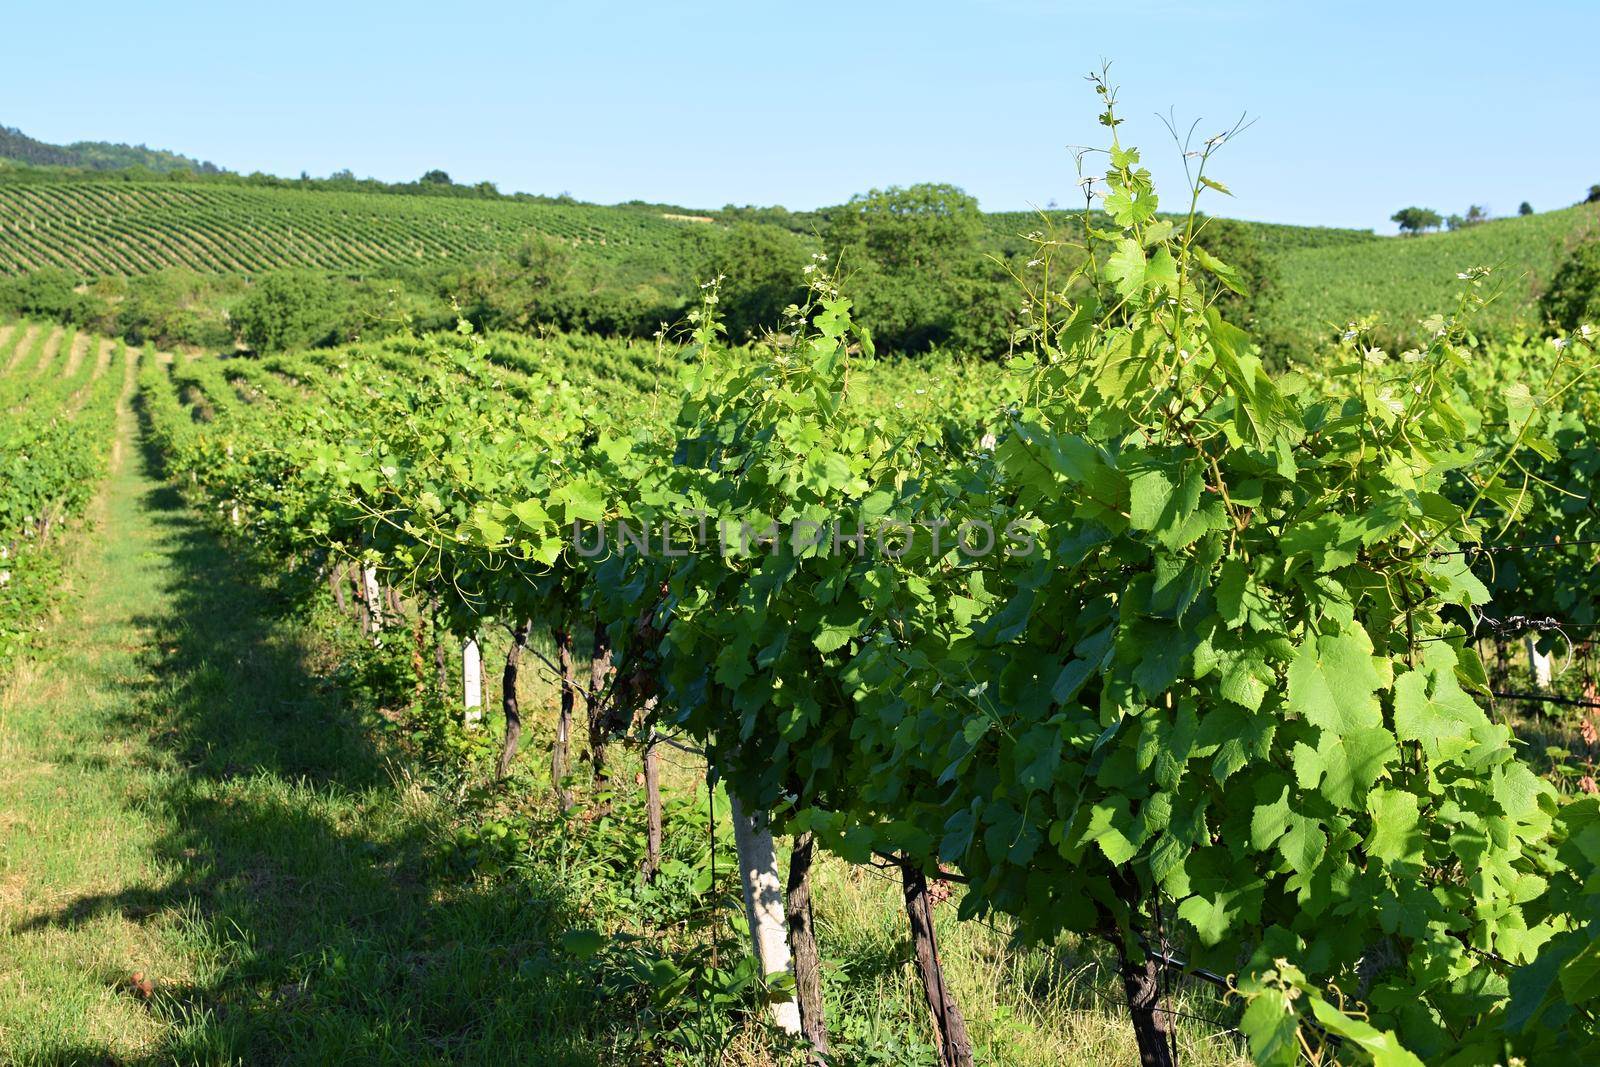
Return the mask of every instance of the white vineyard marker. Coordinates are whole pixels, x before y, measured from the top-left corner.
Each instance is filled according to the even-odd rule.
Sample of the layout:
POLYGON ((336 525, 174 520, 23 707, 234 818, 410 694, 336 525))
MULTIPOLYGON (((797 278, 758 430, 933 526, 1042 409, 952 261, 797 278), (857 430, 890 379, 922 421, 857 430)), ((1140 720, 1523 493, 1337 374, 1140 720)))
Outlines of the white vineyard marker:
MULTIPOLYGON (((782 885, 780 880, 774 840, 764 811, 746 815, 741 804, 730 791, 733 826, 746 912, 756 956, 763 976, 792 972, 791 952, 788 940, 782 885)), ((772 1002, 775 1023, 787 1032, 800 1034, 799 1004, 792 995, 786 1000, 772 1002)))
POLYGON ((463 643, 462 662, 463 692, 465 709, 465 721, 468 726, 475 726, 482 721, 482 667, 480 647, 475 637, 470 637, 463 643))
POLYGON ((1551 655, 1541 652, 1537 649, 1534 636, 1530 634, 1525 639, 1525 644, 1537 689, 1543 691, 1551 688, 1553 677, 1551 655))
POLYGON ((363 566, 362 575, 363 591, 368 611, 370 630, 375 648, 381 644, 381 632, 383 625, 383 608, 381 595, 374 565, 363 566))

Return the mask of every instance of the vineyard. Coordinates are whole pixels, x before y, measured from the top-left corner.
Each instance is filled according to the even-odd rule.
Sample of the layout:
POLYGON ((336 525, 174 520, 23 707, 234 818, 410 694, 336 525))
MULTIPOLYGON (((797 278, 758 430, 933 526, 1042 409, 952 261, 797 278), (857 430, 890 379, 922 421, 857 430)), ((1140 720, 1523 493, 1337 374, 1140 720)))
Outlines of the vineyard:
POLYGON ((1500 219, 1453 232, 1380 241, 1288 247, 1277 260, 1281 273, 1279 297, 1268 313, 1266 325, 1277 335, 1307 345, 1334 334, 1346 322, 1369 317, 1389 332, 1403 331, 1449 304, 1455 275, 1474 265, 1495 267, 1494 298, 1477 318, 1477 329, 1506 334, 1536 318, 1530 311, 1572 241, 1595 232, 1600 211, 1590 204, 1519 218, 1500 219))
MULTIPOLYGON (((0 811, 22 827, 0 847, 0 1046, 20 1062, 482 1062, 852 1064, 1096 1062, 1421 1065, 1595 1062, 1600 1056, 1600 687, 1597 683, 1600 335, 1515 333, 1503 310, 1524 277, 1454 256, 1503 249, 1537 273, 1588 209, 1478 227, 1468 240, 1273 235, 1321 300, 1291 313, 1343 333, 1279 374, 1221 309, 1240 272, 1197 241, 1200 215, 1165 215, 1138 152, 1119 141, 1113 91, 1097 81, 1111 142, 1096 182, 1105 214, 1028 232, 1019 324, 1005 363, 880 354, 854 314, 847 273, 817 251, 778 330, 730 343, 717 278, 682 327, 645 339, 455 329, 268 355, 162 354, 36 322, 0 324, 0 660, 30 664, 1 697, 0 811), (114 525, 81 633, 49 647, 71 561, 63 543, 98 506, 114 525), (75 860, 101 849, 139 877, 28 902, 21 887, 57 882, 22 831, 75 860), (1323 284, 1345 258, 1385 284, 1422 343, 1393 351, 1369 290, 1323 284), (132 845, 117 826, 135 815, 164 830, 132 845), (176 945, 169 973, 138 962, 176 945)), ((248 271, 303 263, 338 270, 504 249, 531 231, 614 250, 667 249, 684 223, 554 206, 439 199, 422 213, 365 195, 67 182, 0 186, 0 269, 248 271)), ((1194 150, 1185 206, 1226 190, 1209 173, 1218 139, 1194 150)))
POLYGON ((282 189, 205 183, 0 182, 0 273, 19 273, 42 268, 63 268, 84 276, 137 275, 176 266, 203 272, 258 272, 288 267, 364 271, 510 252, 534 234, 567 242, 598 258, 649 257, 678 250, 693 225, 644 210, 282 189))
POLYGON ((5 417, 0 432, 0 661, 6 660, 49 606, 59 575, 59 557, 52 551, 65 525, 82 514, 106 466, 115 404, 124 387, 124 346, 59 327, 25 323, 0 324, 0 408, 5 417))

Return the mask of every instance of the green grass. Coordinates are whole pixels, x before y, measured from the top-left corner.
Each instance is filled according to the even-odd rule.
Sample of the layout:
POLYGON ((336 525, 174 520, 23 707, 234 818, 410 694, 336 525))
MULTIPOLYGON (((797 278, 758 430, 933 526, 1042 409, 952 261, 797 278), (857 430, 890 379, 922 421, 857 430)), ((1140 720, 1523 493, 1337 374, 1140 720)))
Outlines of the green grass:
POLYGON ((1401 340, 1415 337, 1419 321, 1434 313, 1447 313, 1457 304, 1458 273, 1478 265, 1494 268, 1501 295, 1483 315, 1482 326, 1492 331, 1506 331, 1537 322, 1537 296, 1571 239, 1594 228, 1600 219, 1600 207, 1582 206, 1523 217, 1496 220, 1458 231, 1292 250, 1278 256, 1278 295, 1261 321, 1264 335, 1301 346, 1333 336, 1349 321, 1376 314, 1387 335, 1401 340))
POLYGON ((80 605, 65 612, 50 656, 19 667, 0 700, 0 1063, 497 1062, 496 1049, 536 1043, 544 1062, 595 1062, 577 1015, 595 1025, 592 1007, 553 976, 507 981, 516 957, 564 926, 560 886, 531 897, 493 891, 473 882, 441 884, 430 848, 441 817, 438 802, 396 773, 371 727, 318 671, 323 650, 279 591, 241 567, 130 454, 111 481, 101 512, 105 532, 83 551, 77 566, 80 605), (154 984, 144 997, 131 979, 138 972, 154 984))

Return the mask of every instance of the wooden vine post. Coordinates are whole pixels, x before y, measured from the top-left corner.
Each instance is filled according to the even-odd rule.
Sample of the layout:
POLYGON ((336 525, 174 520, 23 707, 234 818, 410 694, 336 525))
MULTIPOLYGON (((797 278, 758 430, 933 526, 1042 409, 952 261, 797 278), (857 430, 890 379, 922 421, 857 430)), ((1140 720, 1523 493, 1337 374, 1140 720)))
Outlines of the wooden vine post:
POLYGON ((658 748, 660 742, 653 728, 649 734, 644 750, 643 761, 643 773, 646 796, 646 812, 647 824, 646 853, 643 870, 645 881, 653 885, 661 867, 663 830, 663 811, 660 787, 660 759, 658 748))
POLYGON ((369 564, 364 566, 361 573, 363 598, 366 609, 369 632, 375 647, 381 644, 381 637, 384 621, 382 600, 375 566, 369 564))
POLYGON ((1525 636, 1525 645, 1536 690, 1542 692, 1548 691, 1552 685, 1553 678, 1552 659, 1549 654, 1541 652, 1538 648, 1535 634, 1530 633, 1525 636))
POLYGON ((439 700, 444 701, 448 699, 448 658, 445 645, 445 632, 440 622, 440 606, 437 598, 433 596, 430 600, 431 624, 433 639, 433 653, 435 666, 437 695, 439 700))
POLYGON ((338 609, 341 614, 345 613, 348 609, 344 587, 345 580, 343 563, 330 563, 328 573, 328 584, 338 609))
POLYGON ((525 619, 515 627, 512 633, 512 644, 508 652, 502 676, 502 707, 505 719, 505 732, 496 775, 502 779, 506 778, 519 746, 521 729, 520 708, 516 689, 521 655, 526 645, 532 624, 525 619))
POLYGON ((570 740, 577 687, 571 632, 563 624, 554 631, 554 635, 561 682, 560 706, 555 737, 552 744, 550 769, 553 789, 558 802, 563 809, 571 808, 573 802, 571 792, 566 783, 570 767, 570 740))
POLYGON ((821 987, 821 959, 816 940, 811 901, 811 875, 814 847, 814 836, 808 831, 795 836, 791 848, 789 872, 785 896, 785 910, 802 1032, 813 1050, 810 1059, 813 1064, 824 1064, 830 1048, 821 987))
MULTIPOLYGON (((610 643, 604 622, 597 618, 593 632, 593 650, 590 666, 590 678, 586 696, 588 739, 590 759, 593 772, 593 788, 596 793, 603 793, 609 785, 606 764, 606 751, 611 729, 611 713, 612 701, 607 692, 612 667, 610 643)), ((608 803, 602 805, 602 810, 610 807, 608 803)))
POLYGON ((361 579, 361 572, 351 568, 349 576, 351 580, 355 607, 355 614, 359 629, 363 635, 370 635, 372 631, 372 616, 366 599, 365 586, 361 579))
POLYGON ((915 961, 932 1017, 937 1057, 941 1067, 973 1067, 972 1047, 962 1012, 946 982, 937 944, 932 903, 925 874, 915 862, 905 859, 900 864, 904 901, 910 925, 915 961))

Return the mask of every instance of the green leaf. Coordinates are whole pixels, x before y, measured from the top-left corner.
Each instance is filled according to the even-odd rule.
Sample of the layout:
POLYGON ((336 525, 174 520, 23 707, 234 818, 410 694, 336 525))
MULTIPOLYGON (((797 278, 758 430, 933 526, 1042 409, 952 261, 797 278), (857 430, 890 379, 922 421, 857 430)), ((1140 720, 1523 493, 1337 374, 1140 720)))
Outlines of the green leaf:
POLYGON ((1312 1012, 1318 1023, 1327 1031, 1351 1043, 1372 1058, 1373 1067, 1424 1067, 1423 1061, 1403 1047, 1392 1031, 1380 1031, 1368 1023, 1345 1014, 1319 996, 1309 997, 1312 1012))
POLYGON ((1161 246, 1150 257, 1144 272, 1143 287, 1148 290, 1175 289, 1178 281, 1176 264, 1168 248, 1161 246))
POLYGON ((1064 665, 1052 686, 1051 696, 1056 703, 1063 704, 1075 697, 1098 668, 1098 664, 1088 660, 1074 658, 1064 665))
POLYGON ((1178 915, 1193 926, 1202 943, 1212 947, 1227 939, 1236 922, 1242 918, 1252 892, 1260 891, 1258 882, 1251 887, 1218 891, 1214 896, 1196 894, 1179 903, 1178 915))
POLYGON ((1227 654, 1224 660, 1218 691, 1226 699, 1252 710, 1259 710, 1267 693, 1276 681, 1276 675, 1264 651, 1257 646, 1240 652, 1227 654))
POLYGON ((532 499, 527 499, 511 506, 510 511, 524 527, 531 529, 539 529, 548 524, 549 518, 545 510, 539 501, 532 499))
POLYGON ((1089 825, 1085 829, 1081 839, 1083 843, 1097 843, 1110 863, 1120 865, 1131 859, 1137 852, 1137 846, 1130 840, 1125 831, 1131 831, 1133 821, 1128 811, 1126 798, 1116 797, 1110 800, 1098 802, 1091 808, 1089 825))
POLYGON ((484 544, 493 546, 503 542, 507 531, 505 525, 485 513, 481 512, 474 516, 472 524, 479 533, 484 544))
POLYGON ((1340 735, 1328 729, 1323 731, 1315 749, 1301 741, 1295 745, 1292 758, 1298 781, 1302 789, 1316 788, 1333 804, 1342 809, 1354 808, 1399 753, 1394 738, 1384 727, 1356 729, 1340 735))
POLYGON ((1375 694, 1381 682, 1372 658, 1371 643, 1365 632, 1358 629, 1350 633, 1316 637, 1302 643, 1288 671, 1288 711, 1299 714, 1314 725, 1337 734, 1383 725, 1382 712, 1375 694))
POLYGON ((1564 995, 1569 1003, 1575 1006, 1583 1005, 1600 995, 1600 941, 1591 941, 1562 965, 1558 977, 1564 995))
MULTIPOLYGON (((1274 845, 1287 830, 1291 811, 1289 803, 1289 785, 1285 781, 1277 791, 1276 798, 1258 804, 1252 813, 1250 831, 1251 848, 1263 852, 1274 845)), ((1258 791, 1257 796, 1263 795, 1258 791)))
POLYGON ((1247 1039, 1252 1060, 1261 1067, 1296 1067, 1300 1062, 1301 1047, 1298 1038, 1298 1017, 1283 990, 1268 987, 1252 998, 1241 1018, 1240 1027, 1247 1039))
POLYGON ((604 933, 589 929, 576 929, 564 932, 561 938, 561 944, 564 951, 579 958, 588 958, 594 956, 610 941, 604 933))
POLYGON ((855 627, 825 627, 817 632, 813 639, 814 644, 818 651, 826 654, 836 651, 848 643, 855 634, 855 627))
POLYGON ((1197 261, 1227 288, 1239 295, 1247 295, 1247 291, 1241 275, 1235 268, 1222 261, 1198 245, 1193 245, 1191 251, 1197 261))
POLYGON ((1121 178, 1113 178, 1112 191, 1107 194, 1103 203, 1104 209, 1121 228, 1126 229, 1142 224, 1154 216, 1157 206, 1157 198, 1153 192, 1124 184, 1121 178))
POLYGON ((564 506, 565 525, 578 521, 596 523, 602 521, 605 515, 605 497, 600 487, 587 481, 578 480, 561 487, 551 494, 551 500, 564 506))
POLYGON ((1326 851, 1328 839, 1318 820, 1292 810, 1289 785, 1285 782, 1276 788, 1277 798, 1258 804, 1252 813, 1250 831, 1250 846, 1257 851, 1264 851, 1274 846, 1295 873, 1307 876, 1314 872, 1326 851))
POLYGON ((1220 784, 1246 766, 1252 759, 1263 760, 1268 757, 1277 724, 1270 716, 1255 714, 1227 705, 1208 710, 1201 720, 1197 738, 1197 756, 1215 752, 1212 771, 1214 779, 1220 784))
POLYGON ((1140 530, 1153 530, 1160 521, 1176 487, 1163 470, 1153 466, 1129 471, 1129 498, 1130 502, 1129 521, 1133 529, 1140 530))
POLYGON ((1030 730, 1019 739, 1013 754, 1019 782, 1027 792, 1043 791, 1048 788, 1061 761, 1062 739, 1060 730, 1053 726, 1038 726, 1030 730))
POLYGON ((1446 673, 1434 665, 1426 665, 1397 676, 1394 687, 1394 719, 1396 735, 1402 740, 1418 742, 1431 763, 1454 759, 1473 746, 1472 730, 1487 721, 1482 711, 1456 683, 1453 669, 1446 673))
POLYGON ((850 300, 846 298, 824 301, 823 310, 814 317, 814 324, 818 331, 828 338, 839 339, 849 329, 851 321, 849 312, 852 305, 850 300))
POLYGON ((1105 269, 1106 273, 1118 295, 1125 299, 1130 299, 1142 291, 1145 284, 1146 260, 1144 251, 1137 241, 1127 238, 1119 241, 1114 252, 1108 257, 1105 269))
POLYGON ((837 452, 824 451, 810 455, 806 462, 807 483, 820 494, 826 494, 830 489, 846 486, 853 478, 848 460, 837 452))
POLYGON ((1425 837, 1419 830, 1420 816, 1418 799, 1414 794, 1400 789, 1384 788, 1372 791, 1367 800, 1367 808, 1372 818, 1372 829, 1365 844, 1368 855, 1388 863, 1418 863, 1422 858, 1425 837))
POLYGON ((1223 320, 1214 307, 1207 309, 1206 315, 1211 343, 1216 360, 1235 402, 1239 430, 1249 443, 1259 446, 1268 443, 1280 427, 1282 399, 1276 386, 1261 368, 1258 361, 1248 353, 1249 339, 1241 330, 1223 320))

